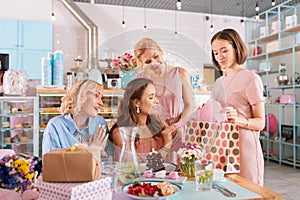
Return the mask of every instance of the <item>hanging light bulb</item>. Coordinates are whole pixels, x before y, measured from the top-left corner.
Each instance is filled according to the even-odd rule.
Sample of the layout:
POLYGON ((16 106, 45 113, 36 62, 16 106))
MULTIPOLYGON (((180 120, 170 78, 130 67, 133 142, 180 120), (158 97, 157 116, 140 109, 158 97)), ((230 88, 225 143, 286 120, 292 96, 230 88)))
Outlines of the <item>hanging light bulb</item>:
POLYGON ((147 31, 146 20, 146 4, 147 0, 144 0, 144 24, 143 31, 146 32, 147 31))
POLYGON ((276 4, 275 0, 272 0, 271 5, 273 6, 277 5, 276 4))
POLYGON ((91 4, 95 4, 95 0, 91 0, 90 2, 91 4))
POLYGON ((53 0, 52 0, 51 9, 52 11, 51 16, 51 20, 54 21, 56 20, 56 17, 54 13, 53 6, 53 0))
POLYGON ((51 14, 51 20, 54 21, 56 20, 56 17, 53 11, 51 14))
POLYGON ((181 5, 182 7, 181 0, 178 0, 176 4, 177 5, 177 9, 180 10, 181 10, 181 5))
POLYGON ((122 13, 122 27, 125 28, 126 26, 124 16, 124 9, 125 11, 124 5, 124 1, 126 0, 123 0, 123 4, 122 13))
POLYGON ((257 1, 255 11, 257 11, 257 13, 260 9, 257 1))
POLYGON ((259 20, 260 19, 259 14, 257 11, 256 16, 256 20, 259 20))
POLYGON ((212 0, 210 0, 210 4, 211 8, 210 7, 211 11, 211 18, 210 16, 211 21, 210 32, 213 32, 214 30, 214 26, 211 24, 213 24, 212 17, 213 10, 212 5, 212 0))
POLYGON ((241 19, 240 21, 241 25, 244 25, 245 22, 244 19, 241 19))

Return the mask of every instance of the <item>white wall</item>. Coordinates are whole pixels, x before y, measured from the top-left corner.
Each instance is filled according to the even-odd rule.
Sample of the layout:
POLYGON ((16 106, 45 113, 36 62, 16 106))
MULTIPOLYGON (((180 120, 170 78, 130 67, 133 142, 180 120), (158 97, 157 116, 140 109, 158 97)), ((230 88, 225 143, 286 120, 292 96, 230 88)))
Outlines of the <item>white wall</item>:
MULTIPOLYGON (((184 42, 178 43, 176 50, 178 55, 185 54, 189 56, 183 59, 198 60, 197 67, 201 63, 205 63, 210 62, 210 40, 213 34, 224 28, 230 27, 236 29, 243 37, 244 33, 244 27, 240 25, 240 17, 218 16, 213 15, 213 23, 215 30, 212 34, 209 29, 211 21, 207 21, 203 18, 208 14, 182 12, 178 10, 177 15, 177 28, 179 40, 195 44, 189 48, 189 44, 186 48, 182 46, 184 42)), ((139 38, 131 38, 130 42, 125 44, 114 44, 113 38, 118 38, 115 36, 125 35, 134 32, 141 32, 144 25, 144 8, 125 7, 125 14, 126 28, 121 27, 122 15, 122 6, 115 6, 95 4, 93 5, 86 3, 76 3, 98 26, 99 40, 99 47, 106 47, 99 50, 99 57, 103 56, 103 51, 107 51, 108 46, 119 46, 120 49, 110 49, 117 54, 128 49, 133 49, 135 43, 139 38)), ((57 20, 53 22, 54 30, 53 40, 54 50, 61 49, 65 54, 65 72, 75 66, 74 58, 78 56, 85 57, 87 44, 86 30, 80 24, 66 9, 59 0, 53 0, 53 8, 57 20)), ((6 18, 30 20, 37 20, 50 21, 52 2, 51 0, 0 0, 0 18, 6 18)), ((146 24, 149 29, 149 31, 138 36, 153 34, 152 30, 157 30, 162 29, 172 37, 175 30, 175 12, 171 11, 154 9, 146 9, 146 24)), ((160 41, 157 41, 166 50, 173 49, 176 44, 174 38, 160 38, 156 35, 160 41)))

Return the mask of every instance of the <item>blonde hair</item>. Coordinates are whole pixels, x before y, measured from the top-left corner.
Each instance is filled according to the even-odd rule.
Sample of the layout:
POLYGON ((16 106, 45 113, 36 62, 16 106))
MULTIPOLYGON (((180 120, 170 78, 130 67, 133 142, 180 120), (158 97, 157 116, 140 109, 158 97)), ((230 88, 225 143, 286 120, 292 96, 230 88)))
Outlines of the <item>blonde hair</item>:
POLYGON ((142 66, 142 64, 140 60, 140 56, 146 51, 146 49, 152 48, 157 49, 163 53, 162 49, 160 47, 153 39, 149 38, 143 38, 135 45, 134 52, 135 59, 137 63, 137 66, 142 66))
POLYGON ((84 79, 79 82, 75 84, 70 88, 65 96, 61 98, 62 103, 61 104, 60 110, 62 114, 64 114, 69 113, 73 115, 73 117, 78 115, 87 99, 87 93, 90 92, 98 92, 103 90, 103 88, 102 84, 90 79, 84 79))

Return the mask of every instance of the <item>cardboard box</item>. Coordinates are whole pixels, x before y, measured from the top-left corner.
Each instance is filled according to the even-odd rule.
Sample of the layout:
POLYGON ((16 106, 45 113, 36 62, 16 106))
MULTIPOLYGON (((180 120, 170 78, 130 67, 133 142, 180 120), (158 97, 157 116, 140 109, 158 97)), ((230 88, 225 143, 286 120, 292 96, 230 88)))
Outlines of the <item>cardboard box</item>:
MULTIPOLYGON (((82 146, 77 146, 77 147, 58 149, 49 152, 43 155, 43 165, 42 176, 44 181, 49 182, 86 182, 95 180, 99 178, 101 173, 100 170, 100 163, 98 159, 92 154, 90 148, 89 150, 82 146)), ((99 151, 100 156, 100 148, 99 151)))
POLYGON ((262 26, 261 28, 260 26, 260 37, 265 37, 267 35, 267 31, 266 26, 262 26))
POLYGON ((285 19, 286 25, 285 29, 286 27, 286 29, 291 28, 295 26, 296 26, 297 22, 297 16, 296 15, 292 15, 290 16, 286 16, 286 21, 285 19))
POLYGON ((36 185, 39 189, 40 193, 39 200, 91 200, 112 200, 111 181, 111 177, 103 177, 92 182, 82 183, 51 183, 40 180, 37 181, 36 185))
POLYGON ((280 24, 279 26, 279 21, 277 20, 275 21, 273 21, 272 24, 271 29, 271 33, 277 33, 279 30, 280 24))

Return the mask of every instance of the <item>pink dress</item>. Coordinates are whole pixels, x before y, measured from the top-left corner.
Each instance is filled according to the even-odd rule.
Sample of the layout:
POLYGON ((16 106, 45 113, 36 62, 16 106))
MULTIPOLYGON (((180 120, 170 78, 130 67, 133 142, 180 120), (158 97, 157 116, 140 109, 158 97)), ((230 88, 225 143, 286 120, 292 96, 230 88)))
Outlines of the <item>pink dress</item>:
MULTIPOLYGON (((162 107, 164 111, 159 114, 165 114, 166 122, 170 125, 174 124, 174 123, 178 122, 184 109, 184 104, 182 90, 182 82, 181 67, 174 67, 174 69, 169 73, 164 82, 160 83, 154 81, 154 85, 156 90, 156 95, 159 101, 159 103, 162 107)), ((171 146, 170 152, 167 156, 166 161, 172 161, 172 153, 180 148, 184 146, 182 139, 181 133, 178 132, 173 139, 172 148, 171 146)), ((146 73, 141 72, 136 75, 137 78, 145 78, 152 79, 146 73)))
MULTIPOLYGON (((165 112, 166 116, 165 115, 166 121, 169 125, 170 125, 179 121, 180 118, 184 108, 184 104, 182 94, 182 81, 181 68, 179 67, 175 67, 168 75, 163 83, 154 82, 154 85, 156 90, 156 94, 159 101, 159 103, 163 108, 165 112)), ((135 76, 138 78, 146 78, 150 79, 152 78, 148 75, 142 72, 138 74, 135 76)))
MULTIPOLYGON (((247 69, 243 69, 236 74, 221 77, 216 80, 212 94, 212 98, 220 102, 223 107, 231 106, 237 109, 238 116, 246 118, 254 118, 251 109, 251 105, 261 102, 265 102, 263 95, 263 86, 261 78, 253 72, 247 69)), ((240 155, 240 175, 245 178, 257 184, 263 185, 264 163, 262 150, 261 145, 259 139, 260 132, 258 131, 249 130, 239 127, 240 155)))

